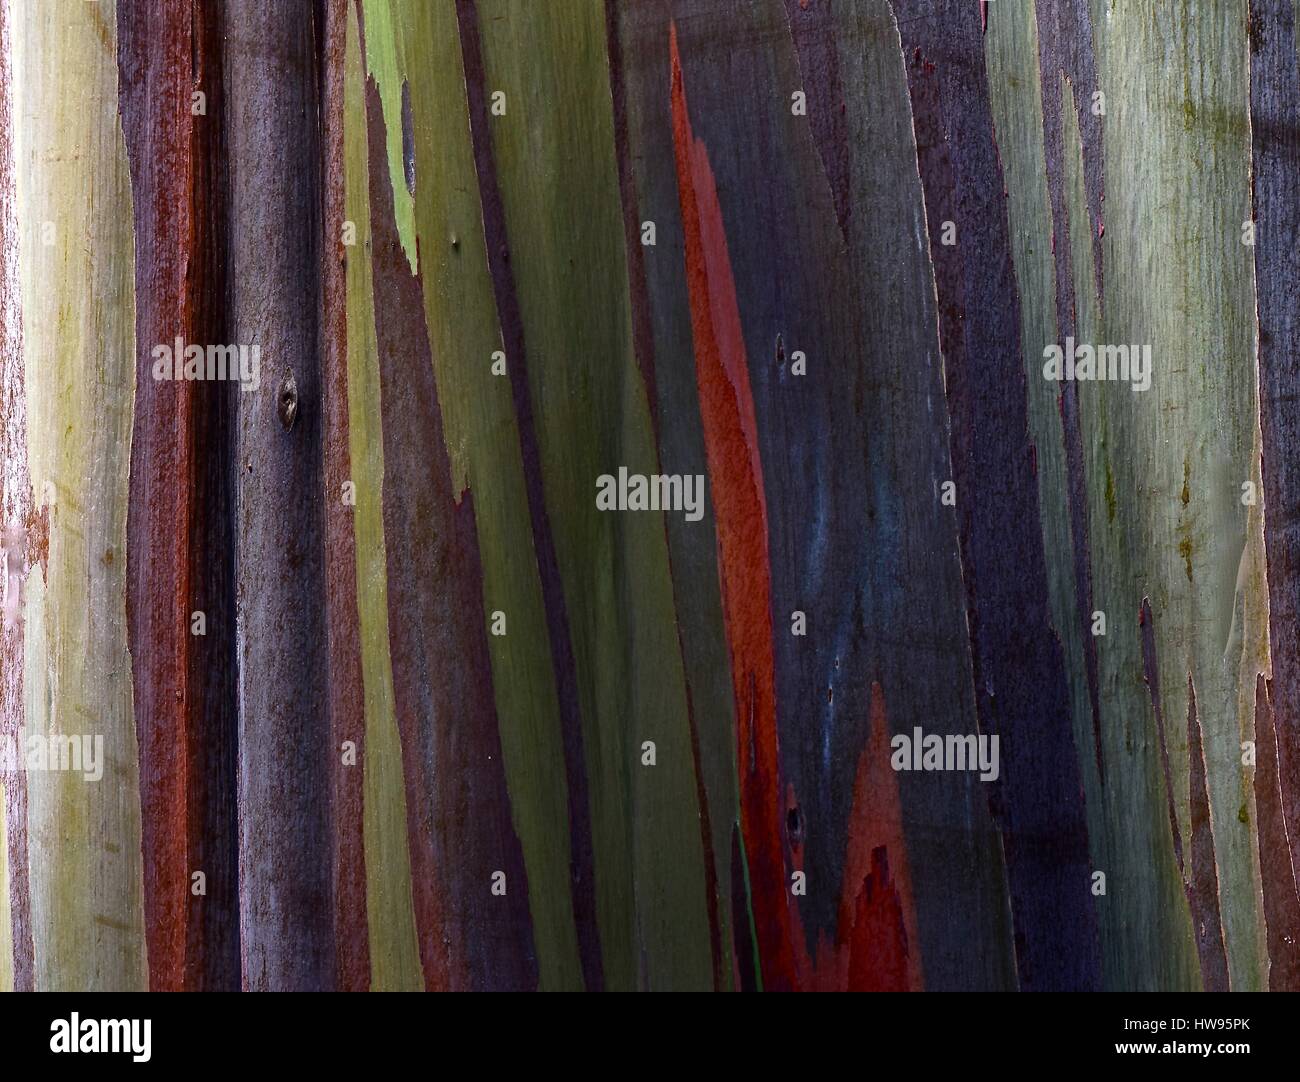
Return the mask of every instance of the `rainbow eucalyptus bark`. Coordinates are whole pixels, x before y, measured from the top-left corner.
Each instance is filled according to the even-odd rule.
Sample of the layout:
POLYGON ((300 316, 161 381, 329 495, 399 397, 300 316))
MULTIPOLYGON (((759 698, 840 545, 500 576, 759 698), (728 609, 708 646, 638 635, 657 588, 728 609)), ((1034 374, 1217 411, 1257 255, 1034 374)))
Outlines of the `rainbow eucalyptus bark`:
POLYGON ((1293 4, 1096 6, 1081 0, 619 0, 566 5, 510 0, 0 1, 0 742, 0 989, 1294 989, 1300 980, 1295 515, 1297 56, 1293 4), (1119 343, 1152 361, 1140 380, 1082 379, 1074 344, 1111 359, 1119 343))

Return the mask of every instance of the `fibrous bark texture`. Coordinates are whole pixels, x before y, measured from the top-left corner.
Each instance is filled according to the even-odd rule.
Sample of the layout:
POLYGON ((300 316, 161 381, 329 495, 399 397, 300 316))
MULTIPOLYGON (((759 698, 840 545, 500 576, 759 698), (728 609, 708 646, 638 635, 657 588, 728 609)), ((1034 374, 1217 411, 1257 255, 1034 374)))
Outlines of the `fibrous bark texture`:
POLYGON ((0 989, 1300 990, 1300 67, 1295 0, 563 0, 0 0, 0 989))

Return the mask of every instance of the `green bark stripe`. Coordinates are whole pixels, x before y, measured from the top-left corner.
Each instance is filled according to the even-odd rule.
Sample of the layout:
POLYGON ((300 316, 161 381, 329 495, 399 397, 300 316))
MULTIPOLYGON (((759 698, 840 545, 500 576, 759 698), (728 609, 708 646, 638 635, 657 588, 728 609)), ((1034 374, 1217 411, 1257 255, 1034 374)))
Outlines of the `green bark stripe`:
POLYGON ((600 6, 517 5, 495 1, 478 5, 487 87, 505 93, 506 115, 493 118, 493 150, 512 248, 511 265, 519 295, 546 491, 569 612, 581 699, 592 807, 599 921, 608 987, 709 987, 711 965, 694 773, 663 519, 660 515, 602 516, 594 504, 596 477, 624 465, 633 473, 653 474, 657 461, 645 391, 632 353, 627 275, 613 137, 603 11, 600 6), (638 750, 645 739, 658 744, 658 766, 640 767, 638 750))
POLYGON ((369 253, 369 198, 364 77, 355 9, 349 6, 346 57, 344 120, 345 219, 356 226, 356 246, 347 248, 347 345, 350 454, 357 497, 355 516, 358 604, 365 709, 364 784, 363 809, 372 990, 422 990, 424 985, 418 950, 412 896, 405 785, 395 712, 388 630, 387 565, 382 513, 384 470, 377 350, 369 253))

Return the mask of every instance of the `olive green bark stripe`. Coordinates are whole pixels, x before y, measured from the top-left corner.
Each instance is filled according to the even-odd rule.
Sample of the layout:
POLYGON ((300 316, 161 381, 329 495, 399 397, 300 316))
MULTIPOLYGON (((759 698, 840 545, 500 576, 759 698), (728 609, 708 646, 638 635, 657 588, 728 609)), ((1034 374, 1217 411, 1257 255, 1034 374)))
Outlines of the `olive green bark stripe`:
POLYGON ((401 747, 396 723, 388 628, 387 565, 382 513, 384 470, 377 352, 369 245, 370 218, 364 78, 356 10, 349 4, 346 55, 344 121, 345 219, 355 227, 355 246, 346 247, 349 446, 356 494, 355 521, 358 603, 365 712, 364 777, 364 836, 372 991, 424 989, 416 932, 408 843, 407 810, 401 747))
POLYGON ((508 374, 492 371, 503 345, 485 246, 482 211, 472 149, 461 51, 454 5, 402 1, 393 6, 400 40, 418 41, 435 60, 392 77, 408 81, 416 176, 415 215, 427 324, 454 485, 472 492, 483 573, 484 611, 505 613, 507 634, 489 636, 495 697, 514 825, 523 846, 540 986, 549 989, 582 988, 569 875, 570 857, 568 816, 558 703, 508 374))
POLYGON ((631 473, 653 474, 657 459, 645 390, 632 350, 628 287, 602 6, 523 5, 491 0, 477 5, 486 85, 504 96, 505 114, 492 117, 493 153, 511 247, 511 264, 528 351, 529 377, 548 507, 564 586, 578 677, 591 799, 599 925, 608 987, 707 988, 712 982, 696 790, 663 518, 659 515, 607 516, 595 509, 595 478, 625 465, 631 473), (657 767, 641 767, 638 752, 643 740, 656 741, 657 767))
MULTIPOLYGON (((414 234, 414 203, 405 178, 402 112, 403 84, 406 78, 405 39, 398 26, 398 10, 403 0, 364 0, 365 54, 365 70, 373 76, 379 89, 385 119, 387 150, 394 197, 394 212, 399 234, 413 274, 419 271, 414 234)), ((415 55, 424 55, 424 42, 414 45, 415 55)))

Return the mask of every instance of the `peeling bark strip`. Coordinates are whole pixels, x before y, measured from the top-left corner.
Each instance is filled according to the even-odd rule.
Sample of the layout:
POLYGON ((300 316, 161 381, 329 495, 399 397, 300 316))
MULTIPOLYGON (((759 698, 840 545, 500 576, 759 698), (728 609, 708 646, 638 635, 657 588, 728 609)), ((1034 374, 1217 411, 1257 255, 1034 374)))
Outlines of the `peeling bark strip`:
POLYGON ((240 164, 231 171, 229 260, 240 272, 232 276, 230 326, 234 342, 261 345, 261 386, 255 391, 231 390, 238 397, 237 589, 238 593, 240 939, 245 989, 329 989, 336 983, 330 760, 322 751, 331 744, 326 677, 327 630, 323 599, 322 430, 319 342, 321 184, 317 53, 323 31, 310 11, 295 5, 265 5, 256 0, 231 0, 226 6, 225 118, 230 159, 240 164), (277 387, 291 373, 297 386, 297 423, 286 432, 276 414, 277 387))
POLYGON ((1254 195, 1256 304, 1258 331, 1259 400, 1271 656, 1273 668, 1268 697, 1276 736, 1278 785, 1293 882, 1300 881, 1300 675, 1300 414, 1295 407, 1296 388, 1300 385, 1300 251, 1295 240, 1300 234, 1300 68, 1297 63, 1293 4, 1288 0, 1250 0, 1250 84, 1254 195))
POLYGON ((1061 646, 1051 622, 1042 531, 1009 526, 1040 522, 1038 491, 1028 437, 1025 377, 1020 360, 1020 302, 1012 268, 1002 174, 994 142, 978 13, 972 5, 943 0, 924 6, 897 0, 894 4, 904 47, 939 309, 940 342, 944 353, 954 474, 977 707, 981 728, 1001 739, 1002 776, 994 785, 993 806, 1003 834, 1021 988, 1026 989, 1094 989, 1100 979, 1096 920, 1092 905, 1087 831, 1061 646), (940 243, 942 222, 955 221, 962 244, 949 248, 940 243))
POLYGON ((1195 689, 1189 674, 1188 740, 1190 761, 1191 871, 1188 885, 1197 944, 1201 959, 1204 987, 1206 991, 1229 991, 1229 979, 1219 905, 1218 878, 1206 780, 1206 767, 1202 747, 1202 733, 1197 715, 1195 689))
POLYGON ((232 415, 228 389, 220 384, 153 380, 152 346, 182 337, 187 343, 225 342, 225 155, 221 140, 222 72, 218 11, 161 3, 122 3, 118 12, 121 107, 135 194, 136 270, 136 395, 128 531, 128 610, 140 752, 146 921, 151 988, 163 990, 239 988, 237 834, 232 800, 236 763, 233 576, 234 528, 229 471, 232 415), (193 904, 191 874, 202 870, 207 892, 202 905, 193 904), (197 89, 207 97, 208 117, 192 115, 191 94, 197 89), (203 612, 207 634, 192 634, 191 613, 203 612))
POLYGON ((1206 991, 1229 991, 1230 984, 1219 902, 1218 873, 1215 858, 1201 729, 1197 714, 1195 688, 1190 673, 1188 679, 1188 715, 1187 726, 1189 761, 1190 870, 1186 863, 1175 803, 1174 788, 1160 693, 1160 682, 1153 613, 1148 598, 1143 597, 1139 618, 1142 643, 1144 677, 1150 690, 1160 749, 1160 756, 1178 874, 1188 903, 1200 963, 1202 986, 1206 991))
POLYGON ((388 557, 390 630, 395 697, 407 785, 407 803, 417 927, 426 986, 430 990, 535 989, 537 980, 522 852, 512 824, 494 702, 472 493, 453 490, 423 308, 421 279, 412 275, 398 235, 387 168, 385 126, 377 88, 367 81, 375 306, 382 393, 385 474, 384 521, 388 557), (494 873, 505 872, 506 896, 492 894, 494 873))
POLYGON ((1184 868, 1184 853, 1180 828, 1176 808, 1175 797, 1160 689, 1160 682, 1153 616, 1149 599, 1144 596, 1139 615, 1139 623, 1142 647, 1143 675, 1149 689, 1156 726, 1172 841, 1179 875, 1186 891, 1187 880, 1184 868))
POLYGON ((560 569, 546 505, 539 444, 533 414, 522 318, 509 260, 509 246, 503 205, 497 179, 475 0, 456 0, 471 128, 488 258, 508 365, 536 553, 546 614, 562 727, 570 822, 571 884, 583 978, 588 992, 604 989, 599 928, 597 922, 591 815, 576 668, 560 569))

